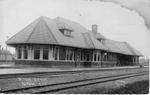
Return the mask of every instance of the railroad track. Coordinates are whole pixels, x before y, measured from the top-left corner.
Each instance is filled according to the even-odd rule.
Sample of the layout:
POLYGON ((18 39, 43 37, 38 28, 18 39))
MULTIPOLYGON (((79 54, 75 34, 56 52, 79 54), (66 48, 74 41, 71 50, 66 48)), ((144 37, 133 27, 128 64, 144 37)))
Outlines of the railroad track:
POLYGON ((44 77, 53 77, 53 75, 57 75, 72 74, 76 74, 84 72, 85 73, 97 72, 102 71, 111 71, 124 70, 128 70, 141 69, 139 68, 117 68, 115 69, 100 69, 86 70, 72 70, 68 71, 70 70, 66 71, 62 71, 48 72, 38 72, 24 73, 10 74, 6 74, 0 75, 0 79, 4 79, 15 78, 32 78, 30 77, 34 78, 33 77, 39 78, 44 77))
POLYGON ((69 89, 73 89, 73 88, 85 86, 92 85, 94 84, 107 82, 117 80, 128 78, 133 77, 140 76, 148 74, 148 72, 146 71, 141 71, 143 72, 134 73, 122 74, 109 76, 103 77, 99 77, 81 80, 67 82, 57 83, 47 85, 37 86, 30 87, 24 88, 14 89, 10 90, 0 91, 0 93, 34 93, 32 94, 36 93, 34 94, 45 93, 56 93, 58 91, 69 89))

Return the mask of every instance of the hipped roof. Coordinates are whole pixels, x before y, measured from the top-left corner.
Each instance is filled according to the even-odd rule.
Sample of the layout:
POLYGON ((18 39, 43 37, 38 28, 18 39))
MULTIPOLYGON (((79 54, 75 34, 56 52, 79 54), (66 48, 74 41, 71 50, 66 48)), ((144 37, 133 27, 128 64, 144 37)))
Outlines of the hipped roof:
POLYGON ((105 41, 105 46, 107 46, 111 52, 113 52, 127 55, 135 55, 142 56, 142 54, 137 50, 130 45, 126 42, 121 42, 108 39, 106 40, 105 41))
POLYGON ((99 49, 112 52, 125 54, 130 55, 141 55, 141 53, 140 53, 129 45, 130 44, 114 41, 110 40, 105 37, 99 33, 95 34, 91 31, 88 30, 82 26, 78 23, 72 21, 59 17, 52 19, 45 17, 41 16, 43 17, 41 17, 34 21, 22 30, 12 37, 6 42, 8 45, 23 44, 53 44, 67 46, 83 48, 92 49, 99 49), (71 30, 71 36, 66 36, 59 31, 60 28, 65 28, 71 30), (98 39, 106 40, 104 44, 99 41, 98 39), (65 25, 62 25, 63 24, 65 25))

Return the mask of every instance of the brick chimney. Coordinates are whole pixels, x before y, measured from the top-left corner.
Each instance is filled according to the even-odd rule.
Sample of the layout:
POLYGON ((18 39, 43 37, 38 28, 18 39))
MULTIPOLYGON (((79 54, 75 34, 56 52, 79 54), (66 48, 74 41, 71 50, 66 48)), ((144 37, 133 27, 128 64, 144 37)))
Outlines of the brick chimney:
POLYGON ((93 24, 92 27, 92 32, 96 34, 98 29, 98 25, 97 24, 93 24))

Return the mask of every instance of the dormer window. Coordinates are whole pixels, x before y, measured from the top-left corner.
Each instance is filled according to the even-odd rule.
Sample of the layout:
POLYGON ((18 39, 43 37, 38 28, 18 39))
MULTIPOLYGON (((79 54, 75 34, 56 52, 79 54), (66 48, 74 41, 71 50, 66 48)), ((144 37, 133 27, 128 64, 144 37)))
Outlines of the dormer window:
POLYGON ((72 26, 71 28, 68 24, 67 24, 63 22, 58 22, 60 23, 57 23, 59 31, 61 31, 63 35, 64 34, 66 36, 71 36, 71 32, 73 32, 72 26))
POLYGON ((97 39, 103 44, 105 44, 105 40, 103 39, 97 39))
POLYGON ((64 33, 64 35, 69 36, 71 35, 71 31, 65 30, 64 33))
POLYGON ((101 43, 102 41, 102 39, 96 39, 99 40, 101 43))
POLYGON ((71 36, 71 31, 64 29, 60 29, 58 30, 62 32, 62 34, 64 34, 66 36, 71 36))

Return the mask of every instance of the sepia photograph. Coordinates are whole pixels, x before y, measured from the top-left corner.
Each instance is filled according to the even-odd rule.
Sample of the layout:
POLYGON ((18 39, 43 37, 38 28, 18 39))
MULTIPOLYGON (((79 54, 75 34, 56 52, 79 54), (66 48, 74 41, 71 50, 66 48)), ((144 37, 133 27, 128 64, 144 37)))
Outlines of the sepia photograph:
POLYGON ((149 71, 150 49, 150 0, 0 0, 0 94, 149 94, 149 71))

